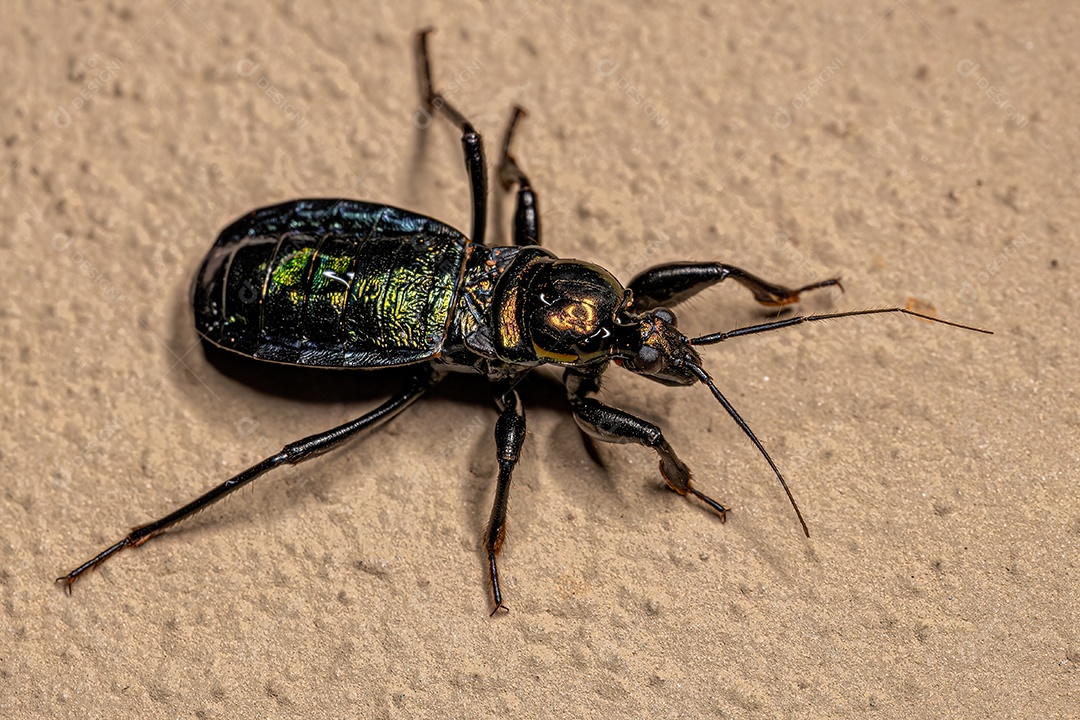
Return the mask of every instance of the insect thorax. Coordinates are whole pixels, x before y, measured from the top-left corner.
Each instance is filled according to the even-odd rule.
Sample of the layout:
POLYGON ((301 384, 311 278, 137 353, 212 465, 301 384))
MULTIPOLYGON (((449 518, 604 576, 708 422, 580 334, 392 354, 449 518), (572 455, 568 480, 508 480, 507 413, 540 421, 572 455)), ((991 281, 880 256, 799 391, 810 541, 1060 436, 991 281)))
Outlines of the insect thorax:
POLYGON ((593 264, 574 260, 562 260, 540 247, 500 247, 486 248, 474 246, 466 267, 443 361, 468 366, 489 374, 504 374, 510 370, 544 364, 579 365, 607 358, 604 342, 610 334, 607 328, 626 291, 607 271, 593 264))

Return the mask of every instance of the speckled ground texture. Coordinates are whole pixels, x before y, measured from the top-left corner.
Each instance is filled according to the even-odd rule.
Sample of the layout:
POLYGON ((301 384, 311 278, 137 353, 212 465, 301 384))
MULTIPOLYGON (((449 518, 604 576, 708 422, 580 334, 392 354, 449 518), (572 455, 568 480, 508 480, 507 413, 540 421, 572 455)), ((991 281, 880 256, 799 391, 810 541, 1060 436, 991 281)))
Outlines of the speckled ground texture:
MULTIPOLYGON (((8 3, 0 30, 0 258, 0 357, 3 400, 0 424, 0 717, 480 717, 1065 718, 1080 705, 1077 458, 1080 175, 1076 81, 1080 14, 1074 3, 982 3, 977 10, 933 2, 584 5, 570 2, 340 3, 8 3), (412 36, 426 24, 439 27, 432 41, 436 79, 486 135, 492 159, 514 102, 528 108, 516 151, 541 194, 546 245, 560 255, 599 261, 624 280, 655 262, 720 259, 790 285, 841 275, 847 290, 805 298, 804 312, 911 305, 996 331, 990 337, 896 316, 842 320, 743 339, 705 350, 706 365, 787 473, 813 534, 806 539, 767 465, 704 388, 666 388, 612 368, 603 398, 659 422, 706 492, 735 508, 726 523, 662 488, 654 454, 639 447, 606 445, 590 458, 550 372, 525 385, 530 435, 514 482, 509 538, 501 559, 510 614, 490 618, 479 539, 495 488, 494 410, 482 379, 457 376, 384 430, 320 460, 275 473, 169 534, 116 558, 64 595, 52 580, 120 537, 296 439, 354 418, 389 394, 396 376, 340 373, 309 378, 222 367, 199 346, 187 301, 192 274, 219 230, 250 209, 304 196, 341 196, 403 205, 468 231, 470 207, 457 134, 446 124, 418 131, 412 36)), ((720 286, 681 307, 681 327, 697 335, 769 318, 741 288, 720 286)))

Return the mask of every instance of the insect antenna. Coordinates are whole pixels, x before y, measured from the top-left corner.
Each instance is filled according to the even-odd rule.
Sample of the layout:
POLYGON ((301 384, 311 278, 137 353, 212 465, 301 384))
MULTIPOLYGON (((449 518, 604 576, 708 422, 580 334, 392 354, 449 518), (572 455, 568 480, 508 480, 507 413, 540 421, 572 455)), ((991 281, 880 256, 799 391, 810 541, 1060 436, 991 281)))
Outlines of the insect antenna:
POLYGON ((710 375, 701 367, 693 363, 684 361, 684 365, 705 384, 728 413, 759 450, 775 473, 783 488, 800 522, 806 537, 810 536, 808 527, 784 477, 775 463, 756 436, 726 398, 715 385, 710 375))
POLYGON ((797 325, 807 322, 876 314, 899 313, 941 324, 985 334, 994 334, 991 331, 938 318, 904 308, 893 307, 887 308, 870 309, 823 314, 798 316, 783 319, 710 334, 691 339, 690 344, 696 346, 714 344, 732 338, 774 330, 797 325))
MULTIPOLYGON (((937 323, 985 334, 993 334, 992 331, 941 319, 904 308, 892 307, 813 315, 797 316, 706 335, 691 339, 690 344, 696 346, 715 344, 732 338, 765 332, 810 322, 858 316, 891 313, 899 313, 937 323)), ((800 521, 805 534, 809 538, 809 531, 806 523, 785 479, 776 464, 746 423, 716 386, 711 377, 701 366, 685 361, 684 365, 705 384, 728 413, 759 450, 775 473, 800 521)))

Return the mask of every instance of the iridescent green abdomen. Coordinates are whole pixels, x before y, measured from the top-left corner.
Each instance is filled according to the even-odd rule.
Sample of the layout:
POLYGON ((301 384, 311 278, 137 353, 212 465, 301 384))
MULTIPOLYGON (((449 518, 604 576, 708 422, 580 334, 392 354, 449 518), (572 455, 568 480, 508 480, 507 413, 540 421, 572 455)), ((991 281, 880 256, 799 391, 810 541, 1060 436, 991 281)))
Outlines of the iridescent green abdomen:
POLYGON ((383 367, 421 362, 439 355, 445 341, 447 327, 471 244, 462 234, 439 221, 392 207, 345 200, 322 199, 297 201, 257 210, 223 230, 197 276, 192 295, 198 332, 216 345, 263 360, 320 367, 383 367))

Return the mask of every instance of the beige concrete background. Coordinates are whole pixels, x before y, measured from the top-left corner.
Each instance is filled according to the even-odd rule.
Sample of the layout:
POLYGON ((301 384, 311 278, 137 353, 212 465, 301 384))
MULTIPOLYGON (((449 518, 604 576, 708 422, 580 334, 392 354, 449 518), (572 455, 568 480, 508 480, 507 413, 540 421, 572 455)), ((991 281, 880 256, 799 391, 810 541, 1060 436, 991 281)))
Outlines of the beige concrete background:
MULTIPOLYGON (((1077 284, 1080 164, 1076 80, 1079 13, 1073 4, 982 3, 977 10, 922 1, 746 4, 415 3, 380 5, 173 1, 7 5, 0 35, 0 249, 2 253, 0 478, 0 714, 4 717, 1019 717, 1068 717, 1079 706, 1077 612, 1077 284), (344 196, 403 205, 468 230, 468 191, 453 130, 417 131, 412 33, 431 23, 436 79, 496 146, 513 102, 528 108, 517 152, 540 191, 548 248, 603 263, 624 280, 650 263, 717 258, 791 285, 840 274, 848 291, 806 299, 806 311, 920 304, 950 319, 994 329, 992 338, 895 316, 844 320, 735 341, 706 351, 706 364, 787 473, 814 535, 807 541, 766 464, 703 388, 667 389, 613 368, 604 398, 659 421, 705 491, 735 508, 727 525, 663 489, 652 453, 636 447, 602 447, 603 468, 588 458, 560 394, 541 382, 526 390, 530 433, 514 489, 503 569, 510 614, 489 620, 479 539, 494 488, 494 415, 483 383, 460 377, 375 436, 304 466, 278 472, 173 533, 116 558, 65 596, 51 581, 137 524, 161 515, 293 440, 357 416, 387 393, 393 378, 337 375, 312 381, 272 378, 256 389, 210 365, 196 340, 186 296, 194 269, 220 229, 251 208, 305 196, 344 196)), ((682 308, 682 326, 694 334, 740 326, 765 317, 740 287, 720 287, 682 308)))

